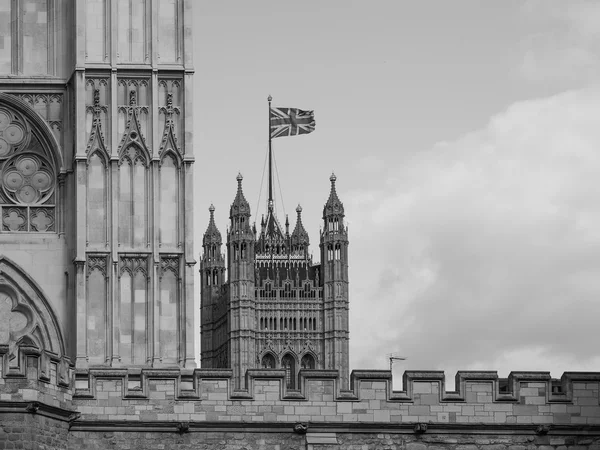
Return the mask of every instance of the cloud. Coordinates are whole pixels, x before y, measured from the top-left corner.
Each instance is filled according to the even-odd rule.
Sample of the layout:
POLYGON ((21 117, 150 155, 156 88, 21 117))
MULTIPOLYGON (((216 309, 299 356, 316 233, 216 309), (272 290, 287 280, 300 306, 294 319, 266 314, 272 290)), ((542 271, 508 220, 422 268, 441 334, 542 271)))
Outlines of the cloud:
POLYGON ((548 370, 557 377, 565 370, 589 369, 591 362, 600 360, 600 351, 592 338, 597 336, 597 319, 600 314, 600 204, 600 128, 596 123, 600 113, 600 87, 592 87, 547 98, 517 103, 491 119, 485 128, 451 142, 438 144, 428 151, 418 153, 389 171, 387 178, 374 187, 345 195, 346 214, 353 219, 350 230, 351 250, 351 355, 353 368, 385 367, 384 354, 399 351, 409 358, 402 367, 413 369, 444 369, 452 377, 457 369, 499 370, 502 376, 513 370, 548 370))
POLYGON ((518 71, 527 79, 536 82, 549 82, 561 80, 570 82, 577 81, 587 82, 597 79, 600 74, 600 31, 597 25, 600 21, 600 3, 581 0, 565 1, 531 0, 524 3, 522 9, 523 17, 528 23, 536 22, 532 29, 541 30, 527 36, 522 43, 522 61, 518 71))

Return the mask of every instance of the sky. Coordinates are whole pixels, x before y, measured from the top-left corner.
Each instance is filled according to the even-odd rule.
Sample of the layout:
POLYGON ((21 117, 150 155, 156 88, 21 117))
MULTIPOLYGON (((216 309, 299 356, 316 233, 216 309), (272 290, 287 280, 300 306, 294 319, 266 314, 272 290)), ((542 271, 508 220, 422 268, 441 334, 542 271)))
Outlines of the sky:
POLYGON ((394 386, 399 389, 403 370, 444 370, 451 388, 456 370, 496 370, 503 378, 512 371, 543 370, 558 378, 565 371, 600 371, 600 348, 597 344, 600 297, 600 125, 600 2, 558 0, 483 2, 472 0, 402 1, 304 0, 300 2, 253 1, 194 2, 194 57, 195 247, 199 256, 212 202, 217 225, 225 236, 230 204, 235 196, 237 171, 242 172, 244 192, 258 224, 266 208, 266 180, 263 175, 268 145, 268 94, 276 106, 315 110, 316 130, 307 135, 272 140, 277 169, 275 189, 278 219, 283 223, 287 212, 293 230, 296 206, 301 203, 303 222, 309 233, 315 261, 319 259, 318 239, 323 206, 328 197, 332 170, 349 228, 350 332, 350 369, 388 369, 386 354, 394 352, 408 358, 394 365, 394 386))

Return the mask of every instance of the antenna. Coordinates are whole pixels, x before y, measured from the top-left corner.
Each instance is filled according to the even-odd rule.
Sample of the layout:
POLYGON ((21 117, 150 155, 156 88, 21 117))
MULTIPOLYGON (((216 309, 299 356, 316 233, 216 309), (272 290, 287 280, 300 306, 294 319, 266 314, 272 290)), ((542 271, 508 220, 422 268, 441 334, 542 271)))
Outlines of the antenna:
POLYGON ((394 352, 396 353, 390 353, 385 356, 389 359, 390 371, 392 371, 393 366, 393 362, 396 361, 406 360, 408 358, 403 356, 402 355, 401 357, 399 352, 394 352))

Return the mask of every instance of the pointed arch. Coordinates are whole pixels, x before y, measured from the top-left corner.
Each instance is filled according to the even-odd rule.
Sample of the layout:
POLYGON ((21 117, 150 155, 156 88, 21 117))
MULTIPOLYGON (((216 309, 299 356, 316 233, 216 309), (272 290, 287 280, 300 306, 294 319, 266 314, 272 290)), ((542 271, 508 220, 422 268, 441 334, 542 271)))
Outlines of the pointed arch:
POLYGON ((277 358, 275 354, 271 351, 267 349, 262 355, 260 359, 261 363, 261 368, 265 369, 273 369, 277 367, 277 358))
POLYGON ((62 357, 66 355, 65 343, 58 319, 42 290, 36 282, 18 265, 4 256, 0 256, 0 292, 10 299, 11 304, 10 311, 5 312, 9 316, 16 311, 26 317, 26 324, 15 331, 14 336, 8 337, 16 343, 26 337, 41 346, 40 350, 44 350, 62 357))
POLYGON ((2 176, 0 182, 0 207, 2 208, 0 232, 57 232, 62 228, 61 216, 56 212, 60 205, 62 193, 59 184, 59 173, 65 173, 63 156, 55 136, 45 121, 26 101, 4 93, 0 93, 0 172, 2 176))
POLYGON ((145 247, 148 241, 148 218, 149 206, 148 202, 149 182, 149 156, 143 145, 136 142, 131 142, 120 150, 118 184, 119 218, 119 243, 128 247, 145 247))
POLYGON ((131 141, 122 146, 119 151, 119 164, 121 164, 125 159, 129 160, 132 164, 139 160, 143 162, 144 166, 147 167, 151 158, 149 153, 146 147, 137 141, 131 141), (135 150, 140 151, 136 155, 135 150))
POLYGON ((63 152, 55 136, 50 128, 43 118, 28 104, 23 100, 15 96, 5 93, 0 92, 0 106, 5 106, 13 109, 22 114, 26 119, 30 121, 34 128, 38 133, 38 137, 42 146, 48 149, 56 168, 58 172, 62 173, 66 171, 66 164, 63 152))
MULTIPOLYGON (((144 154, 146 161, 150 162, 151 156, 146 144, 144 136, 142 134, 142 128, 139 122, 138 116, 138 112, 136 112, 136 108, 140 108, 140 111, 146 107, 139 107, 130 104, 127 116, 125 127, 121 140, 118 146, 120 159, 125 151, 132 146, 136 146, 144 154)), ((128 107, 119 107, 120 110, 126 109, 128 107)))
POLYGON ((300 368, 303 369, 314 369, 316 368, 316 364, 318 359, 316 354, 311 350, 306 350, 300 359, 300 368))

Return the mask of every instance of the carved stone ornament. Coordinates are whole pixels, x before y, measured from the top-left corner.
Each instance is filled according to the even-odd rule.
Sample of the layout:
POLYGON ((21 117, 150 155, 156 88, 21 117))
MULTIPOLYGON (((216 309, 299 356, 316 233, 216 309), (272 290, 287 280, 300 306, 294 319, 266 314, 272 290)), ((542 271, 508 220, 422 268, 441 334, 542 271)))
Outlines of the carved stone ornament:
POLYGON ((89 153, 95 150, 100 149, 106 157, 108 154, 105 143, 102 128, 101 114, 107 112, 107 106, 100 104, 100 89, 94 89, 93 94, 93 105, 88 105, 87 110, 92 113, 92 123, 90 133, 86 147, 86 153, 89 153))
POLYGON ((148 260, 147 256, 122 256, 119 260, 119 276, 122 276, 124 272, 128 272, 132 278, 136 272, 140 272, 146 277, 148 273, 148 260))
POLYGON ((160 271, 161 277, 168 271, 172 272, 177 278, 179 275, 179 256, 164 256, 160 258, 160 271))
POLYGON ((294 433, 301 435, 305 435, 307 433, 308 429, 308 424, 303 422, 299 422, 301 423, 296 423, 293 428, 294 433))

